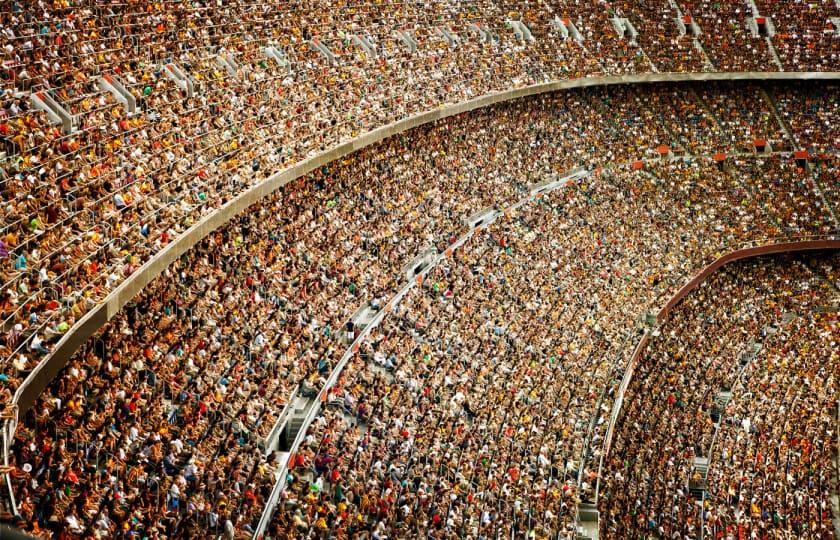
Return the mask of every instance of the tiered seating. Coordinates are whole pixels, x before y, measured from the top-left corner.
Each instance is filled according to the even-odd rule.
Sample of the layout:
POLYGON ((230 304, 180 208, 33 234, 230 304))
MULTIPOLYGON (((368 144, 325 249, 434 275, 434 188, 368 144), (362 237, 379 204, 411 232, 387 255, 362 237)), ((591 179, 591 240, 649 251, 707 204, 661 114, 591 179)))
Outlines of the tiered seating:
MULTIPOLYGON (((836 291, 827 282, 804 266, 800 260, 762 259, 733 264, 717 273, 699 289, 689 295, 672 313, 640 357, 625 402, 605 470, 601 507, 603 519, 602 534, 621 537, 697 535, 702 525, 695 499, 705 488, 705 475, 700 469, 708 462, 709 488, 704 519, 705 534, 713 537, 773 530, 802 535, 806 524, 789 517, 791 499, 775 499, 771 483, 751 484, 752 493, 745 497, 726 487, 731 484, 745 486, 739 479, 756 477, 738 464, 739 444, 778 444, 779 437, 760 436, 764 426, 780 426, 778 422, 756 423, 745 434, 741 429, 745 417, 789 411, 799 385, 766 380, 768 376, 786 377, 798 369, 824 371, 828 386, 815 392, 822 402, 810 402, 809 414, 822 415, 819 430, 830 424, 831 369, 837 366, 831 348, 818 345, 838 335, 834 315, 816 315, 811 311, 836 297, 836 291), (780 344, 794 334, 810 360, 789 365, 778 361, 780 344), (761 502, 766 497, 777 502, 775 508, 761 502), (808 334, 808 327, 821 336, 808 334)), ((827 442, 824 446, 814 447, 813 459, 831 459, 829 438, 810 432, 802 440, 827 442)), ((829 519, 814 510, 815 537, 831 538, 829 519)), ((778 454, 767 448, 752 468, 773 471, 778 454)), ((818 487, 811 484, 811 503, 817 507, 827 500, 827 481, 818 487)), ((835 274, 840 260, 834 256, 819 261, 835 274)), ((754 449, 747 458, 752 462, 757 455, 754 449)))
MULTIPOLYGON (((706 528, 710 535, 725 531, 771 531, 775 533, 820 538, 834 538, 835 530, 831 520, 830 499, 834 490, 831 472, 836 444, 836 420, 838 363, 837 342, 840 332, 836 312, 823 314, 798 311, 794 319, 781 327, 768 341, 767 353, 762 355, 750 366, 752 375, 744 384, 744 393, 735 397, 722 420, 718 443, 719 459, 713 460, 709 473, 709 498, 719 503, 710 511, 706 528)), ((830 264, 833 273, 839 269, 836 257, 830 264)), ((803 296, 813 296, 813 291, 803 291, 803 296)))
MULTIPOLYGON (((502 1, 338 4, 316 1, 267 4, 236 2, 222 6, 199 3, 168 2, 164 5, 135 2, 92 7, 16 0, 3 7, 2 109, 0 124, 6 204, 2 223, 4 248, 10 252, 2 277, 10 308, 3 315, 8 353, 5 360, 32 369, 55 341, 129 275, 199 219, 266 175, 354 136, 407 115, 498 90, 561 78, 651 71, 644 48, 661 70, 698 70, 695 53, 668 33, 656 38, 660 21, 649 22, 655 6, 622 6, 639 27, 641 48, 618 36, 610 19, 615 13, 605 5, 580 2, 520 4, 502 1), (74 117, 75 131, 66 133, 29 105, 29 94, 46 91, 74 117), (139 104, 140 115, 131 116, 98 82, 100 75, 119 75, 139 104), (194 95, 187 95, 167 75, 169 62, 179 65, 195 85, 194 95), (565 39, 549 25, 553 17, 574 21, 584 41, 565 39), (526 21, 536 41, 518 40, 507 26, 508 19, 526 21), (289 63, 282 66, 262 53, 268 43, 280 48, 289 63), (414 53, 394 33, 395 28, 410 31, 419 45, 414 53), (338 57, 335 63, 312 47, 315 42, 325 45, 338 57), (447 27, 460 41, 450 46, 438 29, 447 27), (473 25, 489 30, 493 43, 483 43, 473 25), (364 51, 352 36, 369 38, 374 50, 364 51), (232 73, 218 63, 217 56, 233 59, 232 73), (666 62, 671 41, 678 61, 666 62)), ((775 69, 763 56, 745 60, 719 62, 720 69, 775 69)), ((726 54, 740 56, 744 49, 731 47, 726 54)), ((814 70, 831 67, 815 62, 814 70)))
POLYGON ((775 223, 769 233, 789 233, 793 231, 821 231, 826 232, 836 228, 829 212, 818 198, 814 187, 812 174, 800 167, 790 160, 784 161, 774 157, 769 159, 747 160, 736 159, 733 167, 730 171, 736 179, 740 180, 750 195, 771 217, 775 223))
POLYGON ((691 155, 712 155, 719 152, 731 150, 731 140, 728 132, 708 109, 707 105, 698 95, 695 88, 687 86, 670 89, 663 86, 655 86, 653 91, 642 93, 640 97, 658 119, 663 124, 673 140, 671 150, 675 152, 680 149, 691 155))
POLYGON ((604 424, 592 420, 609 413, 598 402, 625 361, 637 316, 667 299, 689 274, 730 239, 755 231, 755 223, 767 219, 758 205, 749 207, 759 214, 711 199, 703 178, 718 176, 717 190, 726 202, 726 191, 741 189, 709 161, 705 164, 664 165, 650 175, 625 170, 544 198, 538 207, 503 218, 426 278, 425 283, 373 334, 329 394, 327 410, 313 424, 291 472, 293 477, 268 533, 273 537, 289 530, 301 537, 361 532, 395 537, 430 530, 435 534, 497 535, 555 535, 571 527, 577 501, 594 495, 595 466, 580 463, 586 440, 602 441, 604 424), (666 245, 654 233, 668 225, 667 237, 680 240, 666 245), (584 478, 578 493, 577 474, 584 478))
MULTIPOLYGON (((121 434, 135 429, 145 438, 162 422, 189 426, 189 435, 180 434, 203 462, 228 451, 227 441, 216 432, 229 426, 220 419, 210 423, 202 419, 220 407, 257 441, 264 440, 296 383, 317 389, 343 349, 337 337, 350 314, 364 298, 387 298, 401 273, 401 267, 427 242, 446 246, 447 233, 460 227, 457 218, 473 206, 490 206, 496 197, 516 198, 516 186, 500 175, 480 176, 476 173, 484 164, 467 143, 461 149, 465 154, 451 165, 450 176, 441 177, 441 186, 430 185, 422 171, 443 157, 431 151, 447 141, 441 135, 457 136, 451 121, 419 129, 416 148, 410 151, 398 137, 334 167, 324 168, 287 186, 262 207, 255 208, 233 226, 205 241, 183 266, 179 265, 147 291, 139 307, 124 313, 81 357, 84 364, 94 369, 100 384, 81 386, 77 366, 67 368, 37 411, 21 437, 39 443, 57 438, 55 423, 94 432, 110 412, 94 405, 102 387, 131 389, 137 381, 138 368, 117 368, 97 347, 120 350, 119 358, 145 357, 143 370, 165 385, 143 404, 154 413, 139 418, 132 416, 115 428, 121 434), (66 421, 66 409, 53 403, 87 403, 76 421, 66 421), (465 200, 454 194, 445 198, 437 191, 458 186, 465 200), (173 311, 192 317, 186 327, 171 318, 173 311), (124 335, 126 328, 157 328, 153 331, 134 332, 130 342, 124 335), (239 340, 225 337, 233 328, 248 329, 239 340), (373 191, 370 182, 383 178, 394 182, 373 191), (181 287, 171 286, 172 276, 180 276, 181 287), (211 409, 195 416, 194 409, 211 409), (161 309, 167 314, 158 325, 161 309)), ((487 126, 493 118, 480 113, 458 123, 462 138, 483 146, 492 144, 491 134, 520 129, 528 124, 506 124, 506 115, 498 116, 499 128, 481 132, 475 126, 487 126)), ((44 510, 41 526, 57 527, 69 519, 83 523, 96 514, 69 516, 67 506, 44 510)), ((19 483, 23 511, 44 506, 44 486, 31 490, 19 483)), ((524 138, 516 144, 539 167, 544 162, 524 138)), ((44 473, 39 460, 24 449, 16 457, 18 464, 35 460, 39 479, 44 473)), ((253 516, 246 515, 234 524, 237 529, 251 527, 253 516)), ((122 449, 129 455, 142 450, 141 445, 122 449)), ((518 162, 517 152, 512 145, 507 156, 518 162)), ((260 463, 250 451, 249 468, 260 463)), ((212 495, 192 492, 188 500, 212 495)), ((486 162, 485 174, 492 170, 493 161, 486 162)), ((174 468, 168 480, 178 479, 174 468)), ((160 526, 173 532, 171 523, 160 526)), ((154 525, 143 522, 144 531, 154 525)))
POLYGON ((840 101, 836 85, 816 86, 797 83, 790 85, 784 85, 772 88, 772 92, 777 102, 780 113, 789 126, 796 143, 796 149, 806 149, 815 154, 826 153, 834 153, 840 146, 840 128, 835 121, 840 110, 840 101))
MULTIPOLYGON (((578 387, 563 378, 548 396, 568 396, 574 425, 556 445, 565 462, 580 461, 591 421, 604 413, 597 400, 624 359, 626 340, 638 315, 666 300, 685 279, 724 250, 771 237, 795 238, 834 231, 808 181, 787 183, 766 200, 749 191, 763 188, 763 173, 771 171, 774 185, 797 174, 791 157, 732 163, 728 172, 719 170, 707 154, 686 162, 659 161, 640 170, 628 166, 634 159, 659 157, 657 145, 668 144, 677 152, 713 148, 699 130, 672 135, 693 95, 683 87, 658 86, 649 91, 621 87, 572 91, 522 100, 446 119, 385 141, 294 181, 207 239, 146 291, 136 306, 119 315, 61 373, 20 427, 12 457, 17 500, 29 529, 109 531, 114 525, 140 534, 203 535, 221 528, 248 535, 273 482, 273 459, 260 449, 297 384, 307 396, 321 389, 345 346, 337 338, 352 312, 364 301, 384 302, 404 279, 403 265, 430 245, 442 250, 465 229, 461 219, 483 208, 508 205, 528 195, 528 186, 580 165, 608 168, 546 203, 547 212, 510 221, 490 234, 491 247, 466 255, 469 267, 486 266, 457 284, 463 299, 499 316, 531 301, 524 297, 484 298, 484 279, 530 293, 545 278, 540 294, 551 295, 540 318, 523 317, 520 331, 536 340, 556 306, 569 306, 556 324, 569 330, 559 346, 588 382, 578 387), (103 447, 120 459, 99 462, 95 455, 103 447), (79 432, 79 447, 60 446, 73 432, 79 432), (161 498, 143 495, 148 487, 161 487, 161 498), (535 271, 528 261, 544 261, 535 271)), ((227 180, 208 173, 163 189, 181 208, 189 199, 209 212, 237 187, 288 159, 279 153, 243 161, 241 149, 253 136, 211 129, 196 115, 188 126, 206 134, 207 142, 193 143, 148 126, 163 141, 159 168, 181 170, 180 160, 195 160, 201 171, 229 170, 227 180), (219 145, 216 162, 202 162, 188 150, 195 144, 219 145)), ((525 527, 524 492, 512 484, 500 499, 501 476, 478 489, 511 513, 482 524, 463 517, 463 525, 511 531, 525 527)), ((169 243, 192 218, 155 234, 175 212, 117 230, 151 254, 169 243)), ((569 528, 575 509, 571 467, 560 482, 568 493, 552 502, 531 502, 531 519, 544 510, 554 516, 544 527, 555 531, 569 528)), ((4 367, 5 400, 35 362, 16 359, 4 367)), ((108 255, 122 269, 135 269, 137 254, 115 245, 108 255)), ((443 510, 430 500, 420 503, 417 524, 443 510)), ((483 501, 457 504, 459 511, 482 513, 483 501)), ((586 468, 582 496, 591 497, 593 472, 586 468)), ((157 192, 138 178, 131 186, 141 195, 157 192)), ((9 322, 40 323, 24 312, 9 322)), ((599 441, 605 424, 596 421, 591 438, 599 441)), ((506 468, 516 454, 500 455, 499 466, 506 468)), ((30 345, 7 339, 8 350, 30 345)), ((436 274, 434 279, 449 288, 450 278, 436 274)), ((546 424, 546 431, 561 431, 561 425, 546 424)), ((446 325, 432 329, 443 339, 446 325)), ((115 284, 127 273, 107 277, 115 284)), ((15 310, 12 294, 4 305, 15 310)), ((51 337, 67 330, 57 325, 51 337)))
POLYGON ((783 0, 757 0, 756 4, 761 14, 770 17, 775 28, 775 34, 772 39, 785 70, 796 71, 801 65, 834 66, 840 57, 840 42, 838 38, 836 23, 831 19, 840 17, 840 9, 835 1, 823 0, 815 2, 787 1, 783 0))
POLYGON ((561 20, 570 20, 582 35, 584 39, 583 43, 586 48, 586 52, 594 56, 607 74, 637 73, 652 72, 651 64, 637 44, 627 35, 620 37, 612 22, 615 12, 605 3, 580 0, 561 0, 550 2, 561 20))
MULTIPOLYGON (((643 297, 624 297, 620 289, 608 289, 606 276, 592 280, 585 291, 575 287, 588 263, 607 259, 608 245, 585 252, 556 253, 551 246, 570 240, 558 225, 566 219, 561 208, 575 202, 561 198, 534 216, 519 216, 473 241, 465 254, 430 276, 424 289, 402 303, 399 314, 371 339, 362 354, 368 365, 357 366, 331 393, 337 403, 364 422, 367 437, 342 451, 354 458, 318 467, 337 452, 330 446, 357 431, 355 424, 335 425, 328 433, 316 430, 304 452, 304 465, 315 469, 298 471, 291 493, 275 524, 286 530, 300 512, 309 532, 346 527, 350 530, 379 530, 381 534, 405 535, 414 530, 461 530, 469 534, 521 534, 533 527, 541 534, 568 529, 574 516, 577 469, 592 411, 611 368, 607 358, 619 354, 620 336, 604 307, 611 304, 630 313, 638 311, 643 297), (320 511, 335 491, 351 494, 344 503, 347 516, 361 512, 365 519, 344 525, 337 512, 320 511), (366 370, 384 369, 394 372, 384 380, 364 377, 366 370), (542 333, 547 323, 559 330, 555 337, 542 333), (598 302, 589 301, 596 291, 604 291, 598 302), (540 416, 555 409, 559 414, 540 416)), ((568 230, 569 236, 586 238, 586 230, 568 230)))
POLYGON ((699 38, 716 71, 750 71, 761 70, 763 66, 771 66, 775 65, 765 38, 759 35, 754 35, 748 27, 749 18, 758 14, 749 13, 749 5, 745 2, 719 2, 711 0, 678 0, 677 3, 684 15, 689 16, 696 20, 703 32, 699 38))
POLYGON ((733 91, 733 85, 721 84, 712 84, 702 87, 700 97, 708 106, 712 114, 719 120, 723 127, 732 137, 728 146, 742 152, 754 152, 756 142, 768 144, 774 150, 789 150, 790 143, 774 115, 771 104, 763 94, 763 90, 758 85, 746 84, 737 86, 737 92, 733 91))
POLYGON ((704 56, 694 45, 690 28, 682 33, 677 21, 681 19, 677 10, 666 1, 656 0, 623 0, 617 3, 617 13, 629 18, 639 33, 638 42, 660 72, 701 72, 707 70, 704 56))
POLYGON ((837 180, 840 176, 840 159, 829 157, 823 161, 819 161, 814 165, 815 177, 821 192, 824 196, 827 202, 834 211, 835 217, 840 206, 840 184, 837 180))

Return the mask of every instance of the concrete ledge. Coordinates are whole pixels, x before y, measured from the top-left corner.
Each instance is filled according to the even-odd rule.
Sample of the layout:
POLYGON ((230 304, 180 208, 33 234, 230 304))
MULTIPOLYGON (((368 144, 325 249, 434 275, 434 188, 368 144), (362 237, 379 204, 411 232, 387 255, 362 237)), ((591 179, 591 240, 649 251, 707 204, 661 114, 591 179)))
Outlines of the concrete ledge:
POLYGON ((840 80, 840 72, 743 72, 739 73, 663 73, 574 79, 544 83, 487 94, 471 100, 454 104, 444 104, 435 109, 414 115, 373 130, 291 166, 239 194, 216 211, 204 217, 148 261, 107 296, 104 302, 91 310, 56 344, 50 357, 39 363, 17 390, 13 399, 19 414, 25 413, 77 349, 106 322, 111 319, 136 295, 174 261, 213 231, 224 225, 231 219, 279 188, 319 167, 348 154, 415 127, 476 109, 515 99, 566 89, 608 85, 696 81, 781 80, 840 80))

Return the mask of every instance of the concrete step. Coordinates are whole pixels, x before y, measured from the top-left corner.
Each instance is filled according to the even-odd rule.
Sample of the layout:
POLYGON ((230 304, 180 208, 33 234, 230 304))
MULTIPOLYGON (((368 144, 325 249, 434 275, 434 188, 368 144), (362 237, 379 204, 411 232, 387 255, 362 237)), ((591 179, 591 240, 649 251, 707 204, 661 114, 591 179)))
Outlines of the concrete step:
POLYGON ((700 501, 703 499, 704 489, 702 488, 696 487, 698 488, 690 488, 689 491, 692 496, 695 500, 700 501))

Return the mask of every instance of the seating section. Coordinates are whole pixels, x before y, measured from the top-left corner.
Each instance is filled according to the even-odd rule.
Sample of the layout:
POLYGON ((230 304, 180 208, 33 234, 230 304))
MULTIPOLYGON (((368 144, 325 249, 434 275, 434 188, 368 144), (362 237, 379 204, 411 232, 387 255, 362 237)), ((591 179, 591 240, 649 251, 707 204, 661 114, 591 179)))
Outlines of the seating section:
POLYGON ((804 65, 830 65, 837 61, 840 50, 840 44, 837 39, 838 22, 835 18, 840 17, 840 7, 835 2, 827 1, 808 3, 771 0, 756 0, 756 5, 761 15, 765 15, 771 22, 775 30, 772 40, 775 48, 778 52, 785 70, 795 71, 804 65))
POLYGON ((778 109, 784 120, 789 126, 796 143, 796 149, 810 151, 815 154, 832 153, 840 146, 840 128, 834 120, 840 109, 840 98, 838 98, 837 85, 833 84, 813 86, 801 83, 773 87, 772 92, 778 105, 778 109))
MULTIPOLYGON (((418 131, 414 138, 429 153, 404 153, 404 139, 396 138, 381 146, 382 154, 370 168, 357 166, 365 157, 351 157, 325 168, 296 183, 305 197, 313 180, 318 185, 328 184, 332 178, 350 175, 361 181, 392 174, 395 182, 378 182, 382 193, 359 187, 345 201, 371 201, 366 216, 371 233, 385 243, 374 256, 396 266, 405 263, 423 247, 441 241, 461 227, 460 220, 473 212, 523 194, 528 185, 542 181, 548 172, 560 173, 581 165, 595 170, 602 163, 756 151, 755 138, 764 137, 773 152, 813 147, 811 169, 802 170, 786 157, 771 157, 750 174, 761 176, 766 165, 773 168, 778 197, 789 198, 784 186, 793 181, 809 184, 803 192, 814 192, 823 219, 840 201, 836 180, 835 143, 827 121, 834 112, 837 88, 829 83, 800 96, 801 85, 745 86, 718 83, 711 91, 690 85, 656 85, 644 88, 618 87, 570 91, 503 106, 504 114, 478 112, 443 121, 435 127, 418 131), (452 161, 448 134, 469 145, 452 161), (435 178, 438 188, 427 179, 449 161, 448 178, 435 178), (396 242, 393 236, 413 231, 404 242, 396 242)), ((234 127, 224 133, 221 153, 212 162, 174 147, 178 140, 149 124, 145 132, 153 145, 162 143, 160 167, 174 172, 192 160, 200 167, 190 182, 168 181, 164 199, 156 199, 154 177, 129 174, 131 195, 107 199, 117 205, 104 213, 85 206, 92 198, 75 198, 88 224, 81 228, 58 216, 64 211, 54 205, 43 214, 26 210, 51 196, 24 195, 39 177, 21 171, 6 179, 7 193, 20 195, 20 206, 10 201, 6 208, 13 218, 0 241, 8 272, 2 298, 5 338, 0 349, 0 370, 6 378, 0 399, 4 407, 23 378, 50 354, 52 346, 92 307, 120 282, 197 220, 199 215, 185 214, 180 224, 167 222, 163 216, 195 208, 203 215, 215 210, 233 194, 227 187, 243 185, 290 161, 281 152, 245 159, 239 149, 254 137, 234 127), (126 223, 123 216, 136 211, 157 213, 126 223), (82 270, 81 288, 64 278, 82 270), (102 218, 108 215, 118 220, 112 228, 102 218), (221 191, 214 191, 203 182, 212 180, 221 191), (224 178, 218 175, 223 169, 231 175, 224 178)), ((794 209, 791 201, 779 200, 757 188, 769 180, 759 178, 756 186, 744 185, 749 201, 758 202, 799 223, 780 223, 780 227, 803 231, 803 221, 816 219, 807 200, 794 209)), ((341 263, 361 273, 367 264, 353 255, 341 263)), ((808 223, 814 232, 826 232, 832 222, 808 223)), ((123 150, 141 151, 129 136, 123 150)), ((64 162, 61 174, 74 174, 71 164, 64 162)), ((323 204, 335 204, 343 199, 331 194, 323 204)), ((343 223, 359 222, 358 215, 343 223)), ((149 168, 138 161, 141 173, 149 168)), ((341 232, 338 222, 330 223, 341 232)))
MULTIPOLYGON (((772 240, 836 235, 837 225, 817 186, 836 177, 836 163, 828 159, 812 169, 801 169, 790 154, 740 155, 721 166, 709 154, 721 140, 733 145, 728 123, 716 121, 710 140, 695 140, 702 132, 675 129, 716 114, 691 86, 588 88, 513 101, 416 128, 325 166, 289 184, 209 236, 166 271, 75 355, 20 423, 10 457, 15 496, 27 530, 108 537, 115 533, 202 536, 228 531, 249 536, 281 471, 270 440, 282 412, 300 396, 315 396, 346 349, 345 324, 359 305, 383 306, 405 281, 404 266, 426 247, 442 252, 468 229, 461 219, 487 207, 505 208, 530 196, 531 186, 582 165, 594 172, 505 216, 434 271, 369 338, 329 395, 352 419, 328 406, 308 434, 273 526, 309 533, 367 530, 394 537, 431 526, 490 534, 572 530, 578 500, 592 498, 597 477, 590 453, 603 440, 609 401, 632 344, 638 319, 664 303, 692 275, 725 251, 772 240), (559 412, 532 425, 546 410, 559 412)), ((773 116, 719 95, 732 118, 752 118, 768 127, 773 116)), ((5 400, 33 365, 16 359, 4 371, 5 400)), ((720 93, 739 92, 738 85, 722 85, 720 93)))
MULTIPOLYGON (((31 369, 56 341, 128 277, 193 224, 268 175, 369 130, 409 115, 500 90, 553 80, 593 76, 674 71, 778 70, 763 37, 754 38, 746 28, 744 7, 735 3, 596 3, 573 0, 522 3, 503 0, 351 3, 315 1, 258 3, 239 0, 225 4, 128 2, 99 5, 12 0, 0 9, 2 64, 0 71, 0 166, 4 200, 0 249, 7 254, 2 272, 3 332, 10 333, 1 356, 31 369), (32 95, 57 103, 66 114, 69 130, 33 104, 32 95), (676 19, 689 11, 704 29, 699 39, 682 34, 676 19), (102 80, 120 80, 128 95, 112 94, 102 80), (617 29, 615 21, 625 17, 639 33, 617 29), (136 100, 136 112, 122 103, 136 100)), ((837 41, 829 31, 814 37, 818 20, 823 28, 836 9, 829 1, 810 5, 800 24, 782 5, 765 8, 779 14, 777 40, 787 70, 835 70, 837 41)))
POLYGON ((732 137, 729 144, 742 152, 753 152, 757 143, 765 143, 774 150, 789 150, 790 142, 783 131, 783 127, 775 117, 772 102, 764 93, 766 90, 760 86, 747 83, 741 86, 738 94, 722 91, 718 85, 712 84, 702 87, 700 97, 707 104, 713 116, 720 121, 724 130, 732 137))
POLYGON ((698 24, 702 32, 699 39, 709 56, 716 71, 754 71, 763 66, 776 66, 770 46, 765 37, 750 28, 751 19, 758 14, 750 12, 750 4, 746 2, 718 2, 710 0, 677 0, 677 4, 684 15, 689 17, 698 24))
POLYGON ((616 14, 628 18, 639 33, 637 40, 653 64, 660 72, 704 72, 711 60, 706 52, 699 43, 695 44, 695 37, 692 33, 692 25, 686 25, 678 6, 672 3, 653 0, 623 0, 617 3, 616 14))
POLYGON ((695 536, 701 532, 708 537, 755 535, 833 538, 830 506, 832 458, 836 445, 837 348, 840 257, 835 254, 747 260, 723 268, 686 297, 669 315, 638 359, 617 426, 613 446, 605 463, 601 496, 602 534, 608 537, 695 536), (703 500, 702 522, 697 500, 703 500))
MULTIPOLYGON (((835 312, 827 314, 804 314, 783 325, 769 341, 770 350, 753 365, 756 370, 743 389, 753 396, 736 397, 722 422, 718 444, 721 449, 720 459, 712 462, 708 479, 710 499, 726 502, 720 510, 707 516, 708 528, 712 533, 740 528, 748 531, 775 529, 794 535, 830 538, 834 534, 829 500, 836 491, 831 474, 837 442, 838 346, 840 327, 835 312)), ((836 276, 838 267, 836 258, 828 266, 836 276)))
MULTIPOLYGON (((705 219, 703 207, 688 206, 695 223, 681 223, 672 210, 674 200, 704 201, 704 196, 691 196, 692 179, 713 173, 710 168, 687 174, 682 165, 656 171, 667 180, 629 171, 549 195, 533 209, 513 212, 473 239, 430 274, 369 337, 328 394, 324 410, 314 422, 291 468, 289 485, 268 532, 272 538, 294 530, 299 537, 361 533, 404 537, 422 531, 471 536, 561 535, 571 531, 578 501, 593 499, 598 462, 585 462, 586 442, 602 443, 608 407, 602 400, 611 395, 634 342, 638 317, 670 297, 685 277, 697 270, 684 263, 701 252, 704 237, 712 250, 722 228, 714 223, 692 230, 705 219), (663 222, 675 223, 672 235, 683 243, 666 247, 644 239, 663 222), (626 223, 634 226, 633 242, 621 242, 626 223), (684 178, 685 187, 670 195, 668 183, 684 178), (606 216, 622 216, 615 224, 606 216)), ((716 289, 730 274, 721 272, 708 287, 746 311, 753 306, 733 293, 734 287, 716 289)), ((720 336, 737 336, 757 324, 737 315, 727 316, 720 336)), ((738 222, 738 209, 719 203, 716 207, 732 209, 720 222, 738 222)), ((691 522, 693 503, 672 519, 691 522)), ((725 356, 718 342, 709 342, 717 355, 725 356)), ((682 374, 679 364, 663 376, 682 374)), ((671 338, 678 344, 685 338, 676 332, 671 338)), ((689 434, 698 432, 690 425, 681 427, 689 434)), ((743 220, 749 228, 757 216, 743 220)))

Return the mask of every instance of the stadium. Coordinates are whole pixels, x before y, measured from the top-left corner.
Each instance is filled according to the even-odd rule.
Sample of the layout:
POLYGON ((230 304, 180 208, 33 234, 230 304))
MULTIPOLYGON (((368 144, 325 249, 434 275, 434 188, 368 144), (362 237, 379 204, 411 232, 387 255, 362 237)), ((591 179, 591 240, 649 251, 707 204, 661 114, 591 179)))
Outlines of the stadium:
POLYGON ((7 0, 0 9, 0 180, 2 184, 2 335, 0 349, 0 538, 218 539, 720 540, 777 539, 840 540, 840 0, 422 0, 169 1, 7 0))

